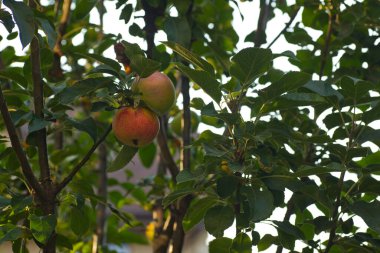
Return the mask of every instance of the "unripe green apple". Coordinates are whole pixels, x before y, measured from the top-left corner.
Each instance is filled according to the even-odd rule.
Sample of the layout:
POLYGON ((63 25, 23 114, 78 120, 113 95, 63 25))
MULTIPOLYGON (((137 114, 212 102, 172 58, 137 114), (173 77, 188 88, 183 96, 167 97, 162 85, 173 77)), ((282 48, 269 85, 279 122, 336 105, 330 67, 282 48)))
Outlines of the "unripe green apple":
POLYGON ((148 77, 139 79, 133 84, 132 89, 133 91, 141 94, 141 100, 152 110, 158 114, 162 115, 168 112, 175 103, 176 99, 175 88, 172 82, 168 76, 160 72, 155 72, 148 77))
POLYGON ((113 119, 112 128, 115 135, 118 140, 124 144, 134 147, 141 147, 151 143, 157 135, 159 130, 160 126, 159 120, 156 114, 147 108, 141 107, 134 108, 132 107, 125 107, 120 109, 119 109, 113 119))
MULTIPOLYGON (((174 134, 175 134, 178 136, 182 136, 182 126, 181 128, 182 113, 178 113, 173 119, 170 124, 170 127, 174 134)), ((194 112, 192 111, 190 112, 191 116, 191 133, 195 133, 198 127, 200 120, 199 121, 199 116, 194 112)))

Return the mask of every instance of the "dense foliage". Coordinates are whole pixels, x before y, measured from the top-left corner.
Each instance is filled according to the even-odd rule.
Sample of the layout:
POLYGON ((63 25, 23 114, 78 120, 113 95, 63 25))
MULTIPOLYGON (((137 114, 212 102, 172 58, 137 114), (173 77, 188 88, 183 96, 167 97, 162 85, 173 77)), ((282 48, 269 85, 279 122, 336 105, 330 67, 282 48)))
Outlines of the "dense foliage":
POLYGON ((12 241, 13 252, 27 252, 26 242, 33 241, 45 252, 103 252, 113 252, 109 246, 127 243, 151 243, 154 252, 181 252, 185 234, 200 223, 214 238, 209 245, 210 253, 263 251, 274 245, 277 253, 287 249, 293 252, 380 252, 380 203, 379 160, 380 130, 375 125, 380 116, 380 4, 378 0, 347 1, 315 0, 242 1, 261 5, 256 27, 244 40, 252 45, 239 51, 235 48, 240 38, 232 25, 234 11, 239 12, 237 1, 215 0, 179 0, 97 1, 93 0, 30 1, 1 0, 0 5, 0 21, 8 33, 0 35, 0 43, 7 42, 8 46, 0 51, 0 106, 2 117, 0 125, 0 243, 12 241), (136 78, 148 76, 158 70, 166 73, 176 85, 180 102, 169 113, 160 117, 161 128, 156 143, 139 149, 121 145, 112 134, 110 124, 116 109, 124 105, 134 105, 138 99, 130 87, 136 78), (109 33, 104 29, 103 18, 109 5, 116 5, 117 15, 129 26, 129 36, 109 33), (133 173, 127 165, 135 155, 152 171, 151 176, 136 184, 132 183, 133 173), (277 15, 289 16, 288 22, 277 38, 271 38, 266 28, 268 22, 277 15), (124 210, 128 205, 137 205, 153 214, 155 220, 148 226, 124 210), (297 46, 297 51, 272 52, 271 47, 283 36, 289 44, 297 46), (193 133, 190 115, 197 112, 201 122, 212 130, 193 133), (179 112, 182 116, 182 136, 173 133, 168 124, 179 112), (273 63, 284 56, 298 71, 288 71, 273 63), (271 224, 278 234, 267 234, 257 230, 257 223, 271 224), (125 171, 126 179, 108 178, 108 174, 117 170, 125 171), (224 231, 234 224, 237 233, 231 238, 227 238, 224 231), (157 31, 166 34, 167 42, 158 42, 155 38, 157 31), (282 209, 284 217, 271 217, 274 211, 282 209), (204 96, 196 97, 191 94, 202 89, 204 96), (155 233, 139 233, 152 226, 155 233), (99 15, 99 22, 90 21, 93 15, 99 15), (321 35, 317 38, 310 36, 311 31, 321 35), (21 42, 24 54, 15 45, 21 42), (136 44, 132 38, 146 42, 136 44))

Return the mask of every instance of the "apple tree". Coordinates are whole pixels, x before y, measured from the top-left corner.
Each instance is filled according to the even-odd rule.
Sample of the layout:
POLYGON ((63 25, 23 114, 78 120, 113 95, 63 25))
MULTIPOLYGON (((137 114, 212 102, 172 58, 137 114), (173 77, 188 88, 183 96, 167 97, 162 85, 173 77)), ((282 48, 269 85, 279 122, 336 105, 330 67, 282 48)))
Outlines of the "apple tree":
POLYGON ((377 122, 380 116, 380 52, 379 21, 380 3, 376 0, 349 1, 281 0, 242 1, 210 0, 124 0, 110 1, 98 0, 27 1, 1 0, 0 7, 1 35, 0 70, 0 244, 11 241, 13 252, 28 252, 27 245, 36 244, 44 253, 65 252, 114 252, 110 246, 128 243, 151 244, 154 253, 182 252, 186 233, 201 225, 213 238, 208 246, 211 253, 264 251, 277 252, 380 252, 379 184, 380 132, 377 122), (248 17, 244 8, 260 9, 249 35, 242 37, 234 25, 235 19, 248 17), (144 166, 151 169, 151 175, 133 184, 133 170, 128 169, 133 156, 139 159, 144 166), (156 73, 164 73, 175 86, 177 103, 173 105, 174 94, 154 90, 157 83, 156 73), (133 114, 125 114, 122 121, 114 120, 118 110, 148 111, 151 118, 129 122, 133 114), (137 205, 151 213, 153 222, 146 224, 127 211, 129 205, 137 205), (107 31, 107 17, 124 23, 118 32, 107 31), (271 22, 286 20, 278 34, 270 32, 271 22), (128 139, 136 129, 158 135, 153 142, 143 133, 128 139), (271 225, 277 232, 269 234, 259 229, 262 224, 271 225), (125 173, 126 180, 108 176, 115 171, 125 173), (232 236, 225 233, 232 225, 236 232, 232 236), (280 63, 285 61, 291 64, 291 71, 280 63), (135 141, 142 137, 143 145, 135 141), (161 42, 158 35, 167 38, 161 42))

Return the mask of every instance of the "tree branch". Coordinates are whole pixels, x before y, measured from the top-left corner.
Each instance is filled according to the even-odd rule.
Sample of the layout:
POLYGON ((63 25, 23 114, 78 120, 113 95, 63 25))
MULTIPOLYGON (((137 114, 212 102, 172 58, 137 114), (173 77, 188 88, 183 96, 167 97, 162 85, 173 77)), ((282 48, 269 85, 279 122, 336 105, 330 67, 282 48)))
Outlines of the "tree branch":
POLYGON ((333 245, 334 245, 334 240, 336 236, 336 230, 338 226, 337 224, 339 216, 339 208, 341 204, 341 194, 344 181, 345 173, 346 171, 344 170, 341 174, 338 183, 338 194, 336 198, 335 204, 333 212, 332 219, 333 224, 330 230, 329 238, 324 253, 328 253, 333 245))
POLYGON ((262 7, 261 5, 260 12, 257 27, 255 36, 254 41, 254 45, 255 47, 259 47, 264 43, 264 39, 266 36, 266 27, 269 20, 269 15, 272 8, 271 4, 273 0, 269 0, 268 4, 267 2, 266 4, 266 0, 261 0, 261 2, 263 5, 262 7))
POLYGON ((321 81, 327 60, 327 57, 329 52, 329 48, 331 40, 332 30, 334 15, 333 15, 330 10, 329 14, 329 18, 327 32, 325 43, 323 50, 321 54, 321 61, 319 73, 319 78, 321 81))
MULTIPOLYGON (((96 217, 97 215, 97 221, 95 234, 93 242, 93 253, 100 252, 99 247, 101 248, 105 242, 105 227, 107 215, 106 211, 107 206, 101 202, 97 208, 97 209, 96 217)), ((98 196, 99 196, 107 203, 107 148, 104 142, 99 147, 99 162, 98 166, 99 180, 98 196)))
POLYGON ((57 33, 57 38, 53 51, 54 53, 53 58, 53 62, 52 67, 49 71, 49 75, 55 80, 61 80, 63 77, 63 72, 61 66, 60 60, 63 54, 62 49, 62 39, 64 35, 66 32, 67 25, 69 20, 71 3, 72 3, 72 0, 63 0, 62 11, 62 15, 60 21, 60 22, 57 33))
MULTIPOLYGON (((289 221, 290 217, 294 212, 294 194, 288 202, 287 205, 287 210, 284 217, 283 221, 289 221)), ((278 245, 276 251, 276 253, 282 253, 283 249, 283 247, 282 245, 278 245)))
POLYGON ((267 47, 268 50, 280 37, 284 32, 288 29, 295 19, 300 9, 299 5, 290 17, 290 20, 287 22, 285 26, 280 32, 272 41, 267 47))
POLYGON ((17 134, 16 129, 11 119, 5 99, 1 87, 0 88, 0 109, 6 128, 8 132, 12 147, 16 154, 21 166, 23 174, 29 187, 36 192, 38 198, 45 199, 45 194, 42 188, 34 174, 25 154, 24 150, 23 150, 17 134))
MULTIPOLYGON (((39 42, 36 36, 34 36, 32 40, 30 45, 31 53, 31 59, 33 88, 34 110, 35 115, 40 119, 44 119, 44 115, 43 111, 44 107, 44 103, 43 82, 41 72, 40 53, 39 42)), ((50 184, 50 171, 48 159, 48 155, 46 137, 47 137, 46 128, 42 128, 36 132, 36 136, 38 152, 38 158, 40 170, 40 179, 43 185, 48 187, 50 184)), ((29 5, 32 9, 36 9, 36 4, 33 0, 29 0, 29 5)), ((35 26, 35 35, 37 34, 37 26, 35 26)))
MULTIPOLYGON (((191 122, 190 99, 190 88, 189 84, 190 80, 182 74, 181 79, 181 89, 183 100, 183 116, 181 122, 183 127, 182 134, 182 153, 181 170, 190 170, 191 155, 191 151, 188 147, 191 143, 191 122)), ((192 199, 193 199, 193 195, 189 195, 177 201, 175 213, 175 224, 172 238, 171 247, 171 253, 181 253, 182 251, 185 240, 185 234, 182 222, 185 215, 192 199)), ((186 17, 190 25, 192 22, 192 13, 194 4, 194 0, 191 0, 190 4, 186 13, 186 17)), ((191 46, 193 37, 191 33, 191 38, 189 42, 189 49, 191 46)))
POLYGON ((166 220, 164 224, 158 226, 156 227, 162 228, 161 230, 157 231, 155 231, 155 236, 153 242, 153 253, 166 253, 168 249, 173 232, 173 228, 175 223, 175 217, 170 213, 166 220))
POLYGON ((191 151, 188 147, 191 143, 191 122, 190 103, 189 84, 189 80, 186 76, 182 75, 181 76, 181 89, 183 100, 183 115, 181 123, 182 127, 183 125, 182 132, 182 136, 181 165, 181 170, 187 169, 190 170, 191 151))
POLYGON ((96 142, 82 159, 72 170, 66 178, 64 178, 62 182, 58 185, 57 186, 55 190, 55 195, 56 195, 73 179, 76 174, 86 163, 97 148, 106 138, 111 131, 112 129, 112 125, 109 125, 109 126, 101 138, 96 142))

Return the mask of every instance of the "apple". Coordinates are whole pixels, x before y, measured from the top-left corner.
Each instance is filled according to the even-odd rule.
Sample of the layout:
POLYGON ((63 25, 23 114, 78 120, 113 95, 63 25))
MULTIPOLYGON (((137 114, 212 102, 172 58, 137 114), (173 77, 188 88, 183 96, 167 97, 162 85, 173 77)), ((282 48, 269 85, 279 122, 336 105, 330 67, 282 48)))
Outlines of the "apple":
MULTIPOLYGON (((182 113, 178 113, 173 119, 170 124, 170 127, 174 134, 175 134, 178 136, 182 136, 182 126, 181 128, 182 113)), ((193 111, 190 112, 191 116, 191 133, 195 133, 198 127, 199 123, 199 116, 193 111)))
POLYGON ((168 76, 160 72, 155 72, 148 77, 136 79, 136 82, 132 86, 132 90, 137 93, 141 95, 140 99, 152 110, 158 114, 162 115, 168 112, 175 103, 176 99, 175 88, 172 82, 168 76))
POLYGON ((115 115, 113 119, 112 126, 113 131, 117 139, 124 144, 129 146, 136 147, 140 147, 145 146, 151 143, 157 135, 159 130, 160 126, 159 120, 156 114, 149 109, 140 106, 136 108, 132 107, 124 107, 118 110, 115 115))

